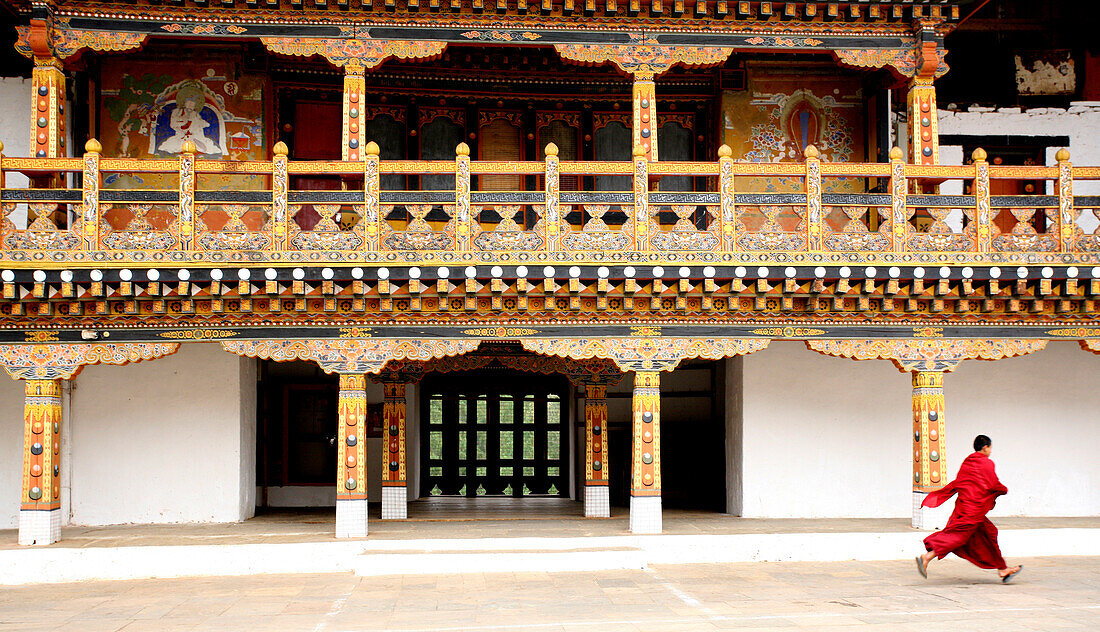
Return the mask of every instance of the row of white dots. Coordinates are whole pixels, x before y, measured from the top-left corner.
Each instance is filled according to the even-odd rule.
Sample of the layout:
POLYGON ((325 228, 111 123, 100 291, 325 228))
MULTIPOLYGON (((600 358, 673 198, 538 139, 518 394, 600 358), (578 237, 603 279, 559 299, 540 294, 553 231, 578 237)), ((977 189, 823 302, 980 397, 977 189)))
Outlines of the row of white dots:
MULTIPOLYGON (((0 280, 10 283, 15 280, 14 270, 7 269, 0 272, 0 280)), ((915 267, 911 273, 915 279, 925 279, 929 274, 924 267, 915 267)), ((130 269, 119 270, 119 279, 127 283, 133 280, 134 274, 130 269)), ((244 281, 251 279, 252 269, 242 268, 237 271, 237 279, 244 281)), ((869 279, 878 278, 879 270, 874 267, 865 267, 862 275, 869 279)), ((279 272, 274 268, 266 268, 262 274, 266 280, 276 280, 279 272)), ((1018 279, 1027 279, 1031 273, 1029 268, 1021 266, 1015 270, 1018 279)), ((1005 274, 1001 267, 991 267, 988 275, 994 279, 1000 279, 1005 274)), ((161 272, 151 268, 145 272, 148 281, 159 281, 161 272)), ((465 277, 472 279, 477 277, 477 267, 468 266, 461 272, 465 277)), ((436 272, 438 278, 447 280, 451 275, 451 268, 439 267, 436 272)), ((220 281, 224 279, 225 273, 220 269, 213 269, 209 272, 211 280, 220 281)), ((939 278, 947 279, 951 277, 953 269, 944 265, 938 270, 939 278)), ((554 266, 545 266, 542 271, 544 278, 553 278, 558 274, 554 266)), ((303 280, 307 274, 303 268, 295 268, 291 271, 292 279, 303 280)), ((331 280, 336 276, 332 267, 326 267, 321 270, 323 280, 331 280)), ((32 275, 35 282, 46 282, 46 271, 36 269, 32 275)), ((501 266, 492 266, 489 274, 494 278, 502 278, 505 272, 501 266)), ((762 278, 772 276, 769 267, 761 266, 756 269, 756 276, 762 278)), ((583 272, 579 266, 571 266, 567 271, 570 278, 579 278, 583 272)), ((889 277, 895 280, 901 276, 902 269, 895 266, 886 270, 889 277)), ((361 267, 351 268, 351 277, 357 280, 364 278, 365 272, 361 267)), ((188 281, 192 273, 186 269, 179 269, 176 274, 179 281, 188 281)), ((418 267, 408 268, 408 276, 413 279, 420 279, 423 271, 418 267)), ((516 267, 516 277, 527 278, 531 271, 523 265, 516 267)), ((623 271, 625 278, 635 278, 639 272, 632 266, 626 266, 623 271)), ((60 273, 61 280, 67 283, 73 281, 73 271, 63 269, 60 273)), ((1054 269, 1050 266, 1041 268, 1040 275, 1048 280, 1054 276, 1054 269)), ((849 266, 839 268, 838 273, 841 278, 850 278, 854 272, 849 266)), ((390 276, 390 269, 380 267, 377 271, 377 279, 387 280, 390 276)), ((797 276, 797 268, 788 265, 783 272, 783 277, 792 278, 797 276)), ((92 270, 89 274, 92 281, 98 282, 104 279, 102 270, 92 270)), ((654 266, 651 271, 654 278, 664 277, 666 270, 661 266, 654 266)), ((738 279, 748 275, 748 268, 739 265, 733 272, 738 279)), ((611 270, 604 265, 596 270, 598 278, 608 278, 611 270)), ((826 267, 819 266, 814 269, 814 276, 819 279, 827 277, 826 267)), ((1067 278, 1077 278, 1080 274, 1078 267, 1072 266, 1066 269, 1067 278)), ((713 278, 717 272, 713 266, 705 266, 702 271, 704 277, 713 278)), ((681 278, 690 278, 691 268, 683 266, 676 271, 681 278)), ((974 268, 965 267, 961 271, 962 278, 971 279, 974 275, 974 268)), ((1100 278, 1100 267, 1092 267, 1091 278, 1100 278)))

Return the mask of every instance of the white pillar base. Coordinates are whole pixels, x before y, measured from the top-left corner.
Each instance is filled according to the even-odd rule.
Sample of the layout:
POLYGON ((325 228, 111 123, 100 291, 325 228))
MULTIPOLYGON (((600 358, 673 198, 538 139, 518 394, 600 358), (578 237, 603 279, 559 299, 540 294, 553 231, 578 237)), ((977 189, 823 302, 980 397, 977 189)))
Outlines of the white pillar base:
POLYGON ((609 488, 607 485, 586 485, 584 497, 584 512, 586 518, 610 518, 609 488))
POLYGON ((407 487, 404 485, 400 486, 382 486, 382 501, 381 518, 384 520, 402 519, 407 519, 407 487))
POLYGON ((18 544, 25 546, 40 546, 52 544, 61 539, 61 509, 51 510, 20 510, 19 515, 18 538, 18 544))
POLYGON ((336 507, 336 521, 335 538, 359 538, 366 537, 368 532, 368 500, 348 500, 338 499, 336 507))
POLYGON ((927 524, 928 522, 927 517, 928 509, 921 506, 927 494, 923 492, 915 491, 913 493, 912 522, 912 528, 917 529, 924 530, 928 528, 927 524))
POLYGON ((629 529, 632 534, 658 534, 662 532, 662 505, 660 496, 631 496, 630 501, 629 529))

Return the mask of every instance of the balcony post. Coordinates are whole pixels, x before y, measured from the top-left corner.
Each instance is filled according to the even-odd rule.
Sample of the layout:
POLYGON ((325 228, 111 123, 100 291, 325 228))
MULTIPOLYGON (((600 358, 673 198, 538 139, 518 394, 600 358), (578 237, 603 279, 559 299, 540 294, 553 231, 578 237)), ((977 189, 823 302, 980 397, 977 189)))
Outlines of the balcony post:
POLYGON ((100 242, 100 227, 99 196, 101 177, 99 166, 100 154, 103 146, 94 138, 88 140, 85 146, 85 153, 83 161, 82 188, 82 203, 83 245, 86 250, 98 250, 100 242))
POLYGON ((349 538, 366 537, 368 529, 368 511, 366 451, 365 433, 366 425, 366 378, 364 373, 340 373, 338 412, 338 442, 336 532, 336 538, 349 538))
POLYGON ((364 249, 368 251, 380 250, 381 246, 379 242, 382 222, 380 202, 380 148, 376 142, 370 140, 364 148, 365 157, 364 166, 364 216, 361 221, 364 225, 364 249))
POLYGON ((908 95, 908 117, 910 125, 910 163, 915 164, 931 165, 939 163, 939 144, 936 93, 933 76, 917 76, 912 79, 908 95))
POLYGON ((738 225, 735 198, 735 188, 734 165, 731 148, 724 144, 718 149, 719 163, 720 212, 720 221, 722 228, 722 238, 728 251, 733 251, 737 249, 737 242, 739 237, 737 229, 738 225))
POLYGON ((30 145, 36 158, 53 158, 65 156, 65 122, 64 107, 66 96, 66 85, 62 63, 58 58, 51 56, 40 56, 35 54, 32 75, 32 120, 30 145))
POLYGON ((586 472, 584 498, 585 517, 594 517, 605 518, 610 517, 610 505, 608 471, 607 430, 606 426, 607 416, 606 384, 597 382, 588 382, 584 384, 586 390, 585 409, 586 454, 586 472))
POLYGON ((272 187, 272 247, 276 250, 285 250, 288 246, 288 167, 287 163, 288 147, 284 142, 278 141, 273 148, 272 168, 273 172, 272 187))
POLYGON ((455 214, 457 250, 461 252, 470 250, 470 245, 472 225, 477 219, 470 216, 470 147, 464 142, 458 145, 456 149, 455 194, 455 214))
POLYGON ((907 239, 909 232, 907 204, 906 198, 908 187, 905 172, 905 164, 903 158, 903 150, 895 145, 890 152, 891 167, 890 188, 892 201, 891 218, 892 242, 892 252, 901 254, 907 250, 907 239))
POLYGON ((61 379, 25 379, 24 431, 24 458, 18 536, 18 545, 48 545, 59 541, 61 533, 60 484, 60 450, 62 414, 61 395, 61 379))
POLYGON ((555 143, 549 143, 545 148, 545 168, 544 172, 545 190, 543 223, 545 230, 547 245, 547 252, 557 252, 560 235, 560 179, 558 149, 555 143))
POLYGON ((924 511, 921 504, 928 493, 941 488, 946 482, 945 433, 945 402, 943 386, 944 371, 913 371, 912 376, 913 393, 912 398, 914 450, 913 473, 913 503, 912 526, 919 529, 925 528, 924 511))
POLYGON ((407 519, 407 491, 406 430, 407 420, 406 383, 399 381, 384 381, 383 386, 384 395, 383 412, 383 422, 385 438, 382 459, 382 519, 407 519))
POLYGON ((650 222, 650 215, 648 207, 648 193, 649 186, 647 150, 642 145, 635 145, 633 152, 634 234, 635 251, 646 251, 650 249, 647 234, 650 222))
POLYGON ((179 195, 178 232, 180 240, 180 246, 182 250, 194 250, 194 195, 195 181, 194 164, 196 147, 193 141, 187 139, 182 145, 179 157, 179 195))
POLYGON ((655 163, 658 159, 657 119, 654 73, 637 70, 633 75, 633 146, 642 148, 644 158, 655 163))
POLYGON ((344 65, 343 100, 342 161, 357 161, 361 159, 361 150, 364 140, 364 133, 363 124, 366 118, 363 111, 365 86, 364 79, 364 66, 360 63, 355 62, 344 65))
POLYGON ((821 188, 821 176, 819 150, 812 144, 805 148, 804 153, 806 160, 806 177, 805 186, 807 201, 806 223, 807 227, 807 250, 812 251, 823 251, 823 226, 821 188))
POLYGON ((632 450, 632 473, 629 527, 631 532, 649 534, 662 532, 661 476, 660 459, 660 372, 640 370, 635 373, 632 406, 632 427, 633 431, 632 450))
POLYGON ((1060 247, 1063 252, 1068 252, 1073 250, 1080 232, 1077 222, 1079 212, 1075 207, 1072 165, 1070 161, 1070 153, 1067 149, 1063 148, 1057 152, 1056 157, 1058 169, 1058 178, 1057 182, 1059 205, 1056 222, 1058 229, 1060 247))
POLYGON ((992 232, 993 222, 990 198, 990 190, 989 167, 986 150, 977 147, 972 155, 975 172, 975 184, 974 189, 975 197, 976 221, 977 225, 975 233, 976 239, 975 247, 979 253, 989 253, 992 246, 992 232))

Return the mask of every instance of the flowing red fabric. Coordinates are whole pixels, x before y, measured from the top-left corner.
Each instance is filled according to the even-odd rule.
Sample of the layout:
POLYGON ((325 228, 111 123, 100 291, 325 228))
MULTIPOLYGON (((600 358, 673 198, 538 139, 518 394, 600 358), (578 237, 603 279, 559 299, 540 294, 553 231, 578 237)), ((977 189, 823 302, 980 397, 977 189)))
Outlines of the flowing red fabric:
POLYGON ((968 456, 962 463, 956 479, 943 488, 928 495, 921 504, 927 507, 938 507, 957 493, 958 497, 954 510, 945 528, 927 537, 924 541, 927 550, 935 553, 940 560, 952 552, 981 568, 994 569, 1005 569, 1007 565, 1001 554, 997 540, 998 530, 985 515, 993 509, 997 496, 1007 494, 1007 488, 1001 484, 996 474, 993 462, 984 453, 976 452, 968 456))

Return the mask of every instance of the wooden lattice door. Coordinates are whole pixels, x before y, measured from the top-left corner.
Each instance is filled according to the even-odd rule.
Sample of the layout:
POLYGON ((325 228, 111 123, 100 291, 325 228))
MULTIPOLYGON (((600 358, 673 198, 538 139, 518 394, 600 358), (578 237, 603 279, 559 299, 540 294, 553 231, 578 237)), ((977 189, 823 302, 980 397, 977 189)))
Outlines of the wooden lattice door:
POLYGON ((564 496, 568 494, 568 387, 564 377, 494 371, 428 375, 423 382, 421 408, 422 491, 424 496, 564 496))

